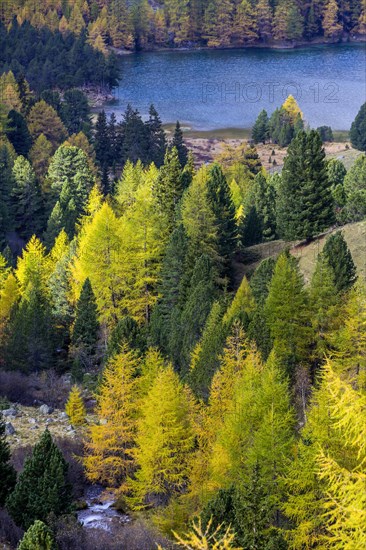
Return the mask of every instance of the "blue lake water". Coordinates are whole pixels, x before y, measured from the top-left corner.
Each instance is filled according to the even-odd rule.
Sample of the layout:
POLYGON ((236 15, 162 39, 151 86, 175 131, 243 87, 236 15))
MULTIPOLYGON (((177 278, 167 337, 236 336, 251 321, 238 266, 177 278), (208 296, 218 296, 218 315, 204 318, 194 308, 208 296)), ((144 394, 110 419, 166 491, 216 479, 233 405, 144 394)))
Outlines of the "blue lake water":
POLYGON ((253 124, 260 110, 264 108, 270 113, 291 93, 298 101, 304 113, 306 121, 313 127, 329 125, 334 129, 348 129, 362 104, 366 99, 366 51, 364 43, 350 45, 324 46, 291 50, 248 49, 213 51, 154 52, 126 55, 121 60, 121 76, 120 85, 116 92, 117 103, 108 107, 107 112, 115 111, 118 117, 129 102, 146 117, 150 102, 155 105, 165 124, 178 120, 194 129, 203 130, 226 128, 248 128, 253 124))

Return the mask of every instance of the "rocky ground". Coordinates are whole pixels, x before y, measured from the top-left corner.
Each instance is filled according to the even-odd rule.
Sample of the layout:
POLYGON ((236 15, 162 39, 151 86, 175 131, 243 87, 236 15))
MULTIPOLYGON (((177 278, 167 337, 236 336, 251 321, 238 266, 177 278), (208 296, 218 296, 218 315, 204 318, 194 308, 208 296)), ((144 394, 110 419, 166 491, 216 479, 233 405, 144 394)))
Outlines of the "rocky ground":
POLYGON ((8 441, 12 449, 29 445, 34 445, 38 440, 42 432, 47 428, 53 436, 69 438, 74 439, 76 436, 76 432, 69 422, 68 416, 63 411, 44 405, 37 407, 28 407, 16 405, 2 411, 6 427, 6 433, 8 441))

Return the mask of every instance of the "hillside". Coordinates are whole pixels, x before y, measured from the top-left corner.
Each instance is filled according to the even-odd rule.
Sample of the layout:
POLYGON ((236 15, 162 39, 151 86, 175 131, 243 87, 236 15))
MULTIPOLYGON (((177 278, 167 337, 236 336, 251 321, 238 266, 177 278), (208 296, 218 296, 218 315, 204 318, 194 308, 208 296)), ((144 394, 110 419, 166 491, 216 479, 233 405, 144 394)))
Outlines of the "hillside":
POLYGON ((342 231, 355 263, 359 274, 364 279, 366 275, 366 221, 362 221, 355 223, 351 223, 342 227, 338 227, 324 234, 307 244, 292 242, 287 242, 279 240, 252 246, 247 248, 244 254, 236 264, 237 282, 241 280, 243 275, 250 276, 258 266, 262 260, 271 257, 276 257, 284 250, 289 247, 291 252, 299 261, 299 267, 304 276, 306 285, 309 282, 314 271, 318 254, 322 251, 327 237, 332 234, 338 231, 342 231))

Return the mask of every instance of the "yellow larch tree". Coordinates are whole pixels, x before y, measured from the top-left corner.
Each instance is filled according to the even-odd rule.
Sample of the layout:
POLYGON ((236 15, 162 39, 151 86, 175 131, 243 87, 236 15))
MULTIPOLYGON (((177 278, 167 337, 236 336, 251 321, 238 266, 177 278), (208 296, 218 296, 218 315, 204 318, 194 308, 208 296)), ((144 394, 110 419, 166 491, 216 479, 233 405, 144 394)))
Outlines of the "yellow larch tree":
POLYGON ((67 402, 65 406, 65 411, 69 418, 70 422, 73 426, 81 426, 85 424, 86 418, 86 411, 81 391, 75 384, 71 389, 67 402))
POLYGON ((136 424, 138 404, 138 384, 136 376, 138 361, 135 354, 124 347, 119 354, 112 358, 105 368, 97 396, 96 414, 98 419, 96 423, 91 426, 89 432, 89 437, 86 444, 86 451, 84 462, 88 479, 93 482, 98 482, 110 487, 118 487, 123 490, 126 479, 134 470, 135 462, 133 454, 136 432, 136 424))

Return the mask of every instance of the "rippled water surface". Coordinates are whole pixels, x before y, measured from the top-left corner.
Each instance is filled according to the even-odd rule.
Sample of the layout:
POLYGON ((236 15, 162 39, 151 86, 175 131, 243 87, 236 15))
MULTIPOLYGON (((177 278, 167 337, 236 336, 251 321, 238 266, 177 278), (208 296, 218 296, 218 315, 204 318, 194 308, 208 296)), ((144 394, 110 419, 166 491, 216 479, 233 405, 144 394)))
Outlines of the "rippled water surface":
POLYGON ((251 126, 260 110, 264 107, 270 113, 291 93, 297 98, 310 126, 330 125, 335 129, 348 129, 361 105, 366 99, 366 45, 357 44, 352 45, 322 46, 292 50, 247 49, 237 50, 211 51, 159 52, 126 55, 121 58, 121 82, 116 94, 118 102, 106 109, 121 114, 129 101, 145 116, 150 103, 154 103, 165 124, 178 119, 196 129, 202 130, 224 128, 247 128, 251 126))

